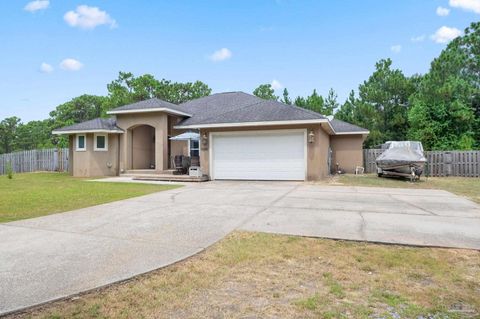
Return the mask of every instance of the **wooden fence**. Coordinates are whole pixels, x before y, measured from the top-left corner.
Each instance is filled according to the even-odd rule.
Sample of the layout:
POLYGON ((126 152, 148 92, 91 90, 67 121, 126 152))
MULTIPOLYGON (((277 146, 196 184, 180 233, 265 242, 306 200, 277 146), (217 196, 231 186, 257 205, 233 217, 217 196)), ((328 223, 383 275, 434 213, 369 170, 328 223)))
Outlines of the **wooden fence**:
MULTIPOLYGON (((451 176, 474 177, 480 177, 480 151, 426 151, 425 154, 427 161, 424 171, 425 176, 451 176)), ((385 150, 377 149, 364 149, 364 165, 366 173, 376 173, 376 168, 375 159, 385 150)))
POLYGON ((0 154, 0 175, 6 174, 8 165, 11 165, 12 169, 15 173, 43 171, 68 171, 68 148, 64 148, 62 149, 44 149, 24 151, 17 152, 6 154, 0 154))

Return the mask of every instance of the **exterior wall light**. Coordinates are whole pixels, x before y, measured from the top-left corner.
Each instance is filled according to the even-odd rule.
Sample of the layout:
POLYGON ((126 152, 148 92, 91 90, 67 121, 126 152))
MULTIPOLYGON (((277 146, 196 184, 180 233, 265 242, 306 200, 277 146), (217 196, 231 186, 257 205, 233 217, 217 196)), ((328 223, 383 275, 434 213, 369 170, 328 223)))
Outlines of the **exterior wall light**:
POLYGON ((315 135, 312 129, 308 134, 308 141, 309 143, 313 143, 315 140, 315 135))
POLYGON ((201 145, 203 150, 207 150, 208 148, 208 134, 205 132, 203 132, 201 136, 201 145))

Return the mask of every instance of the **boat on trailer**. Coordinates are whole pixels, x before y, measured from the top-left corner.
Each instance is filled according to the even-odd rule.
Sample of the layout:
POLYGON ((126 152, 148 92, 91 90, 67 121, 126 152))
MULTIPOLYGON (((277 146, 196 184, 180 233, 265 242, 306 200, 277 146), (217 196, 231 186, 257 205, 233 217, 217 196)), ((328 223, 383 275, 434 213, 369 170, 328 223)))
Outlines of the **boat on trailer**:
POLYGON ((417 141, 390 141, 383 144, 381 148, 386 150, 381 155, 376 158, 377 174, 379 177, 388 176, 397 176, 408 177, 413 181, 419 179, 423 171, 426 160, 421 142, 417 141))

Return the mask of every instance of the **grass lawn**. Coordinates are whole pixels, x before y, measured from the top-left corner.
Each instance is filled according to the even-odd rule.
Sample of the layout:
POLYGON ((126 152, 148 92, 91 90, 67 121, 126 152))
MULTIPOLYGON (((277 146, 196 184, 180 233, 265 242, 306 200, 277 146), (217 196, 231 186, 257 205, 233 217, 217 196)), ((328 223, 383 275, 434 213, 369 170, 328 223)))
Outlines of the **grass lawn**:
POLYGON ((90 182, 86 179, 74 178, 64 173, 26 173, 22 174, 15 174, 11 181, 5 176, 0 176, 0 222, 5 222, 41 216, 90 206, 138 196, 174 188, 179 186, 167 185, 156 185, 125 183, 110 183, 90 182))
POLYGON ((184 261, 125 282, 85 294, 70 300, 56 302, 14 317, 17 318, 236 318, 480 318, 480 252, 471 250, 405 247, 255 233, 235 232, 204 252, 184 261))
POLYGON ((329 181, 329 184, 338 185, 364 186, 377 187, 398 187, 415 189, 418 188, 441 189, 463 196, 467 197, 480 204, 480 178, 452 177, 422 177, 421 180, 413 183, 406 179, 392 178, 379 178, 376 174, 358 175, 359 176, 347 174, 336 176, 329 181))

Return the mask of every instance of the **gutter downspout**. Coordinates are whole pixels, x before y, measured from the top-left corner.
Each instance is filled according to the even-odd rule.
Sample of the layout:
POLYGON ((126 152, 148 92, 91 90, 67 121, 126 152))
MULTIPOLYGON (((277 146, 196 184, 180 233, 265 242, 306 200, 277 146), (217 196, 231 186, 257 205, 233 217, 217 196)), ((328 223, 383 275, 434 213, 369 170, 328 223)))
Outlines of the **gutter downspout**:
MULTIPOLYGON (((120 140, 122 136, 123 135, 119 134, 117 136, 117 159, 116 175, 119 176, 120 172, 120 156, 121 152, 120 147, 120 140)), ((123 134, 125 134, 124 132, 123 134)))

